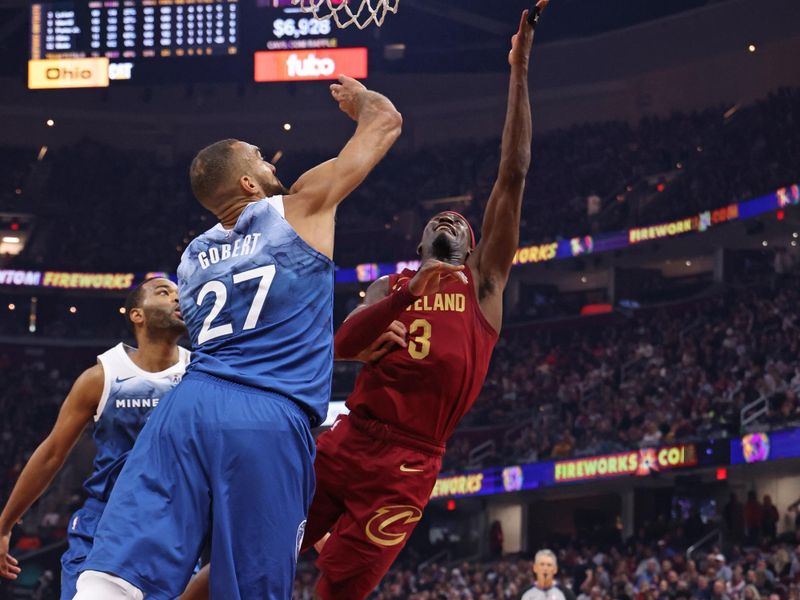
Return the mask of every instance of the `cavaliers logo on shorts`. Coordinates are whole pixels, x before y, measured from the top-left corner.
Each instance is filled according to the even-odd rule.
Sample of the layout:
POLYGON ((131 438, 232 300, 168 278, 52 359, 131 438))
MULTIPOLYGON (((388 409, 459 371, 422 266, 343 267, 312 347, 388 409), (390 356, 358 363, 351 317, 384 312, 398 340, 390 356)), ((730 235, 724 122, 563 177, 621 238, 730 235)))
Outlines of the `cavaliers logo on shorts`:
POLYGON ((423 512, 417 507, 410 505, 390 505, 378 509, 368 522, 365 528, 366 535, 371 542, 377 545, 387 547, 395 546, 404 542, 408 534, 408 531, 396 531, 403 526, 412 525, 420 520, 423 512))

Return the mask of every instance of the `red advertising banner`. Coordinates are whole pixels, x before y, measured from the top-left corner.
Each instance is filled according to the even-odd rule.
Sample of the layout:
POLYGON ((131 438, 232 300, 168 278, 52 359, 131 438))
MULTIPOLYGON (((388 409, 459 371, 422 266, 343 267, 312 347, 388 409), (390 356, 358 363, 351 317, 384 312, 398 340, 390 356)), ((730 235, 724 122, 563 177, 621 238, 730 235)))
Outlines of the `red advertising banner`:
POLYGON ((335 49, 260 51, 255 53, 254 78, 256 82, 270 82, 316 80, 336 80, 341 73, 357 79, 367 77, 368 55, 367 48, 341 48, 335 49))

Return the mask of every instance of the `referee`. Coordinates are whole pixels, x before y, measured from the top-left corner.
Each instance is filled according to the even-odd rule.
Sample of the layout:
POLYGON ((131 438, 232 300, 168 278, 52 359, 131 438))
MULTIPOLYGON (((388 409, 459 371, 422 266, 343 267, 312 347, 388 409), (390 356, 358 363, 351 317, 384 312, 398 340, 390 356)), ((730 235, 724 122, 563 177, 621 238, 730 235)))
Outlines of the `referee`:
POLYGON ((558 571, 557 560, 556 556, 550 549, 543 549, 536 553, 533 567, 533 571, 536 579, 534 586, 529 589, 522 595, 521 600, 576 600, 574 595, 567 587, 563 590, 555 585, 554 578, 558 571))

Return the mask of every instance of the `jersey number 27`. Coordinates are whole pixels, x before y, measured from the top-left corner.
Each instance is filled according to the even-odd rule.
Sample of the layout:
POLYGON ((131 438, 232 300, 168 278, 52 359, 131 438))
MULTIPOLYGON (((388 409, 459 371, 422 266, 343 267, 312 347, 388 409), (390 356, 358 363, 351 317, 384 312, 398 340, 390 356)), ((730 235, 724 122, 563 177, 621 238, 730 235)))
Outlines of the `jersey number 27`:
MULTIPOLYGON (((205 319, 198 337, 198 345, 221 336, 233 334, 233 323, 225 323, 212 326, 212 322, 215 320, 226 304, 228 296, 228 291, 224 283, 218 280, 207 281, 199 292, 196 304, 200 307, 207 295, 214 294, 215 300, 210 312, 205 319)), ((238 273, 233 275, 233 283, 236 284, 254 279, 260 278, 259 284, 242 328, 243 331, 255 328, 276 273, 276 265, 269 265, 238 273)))

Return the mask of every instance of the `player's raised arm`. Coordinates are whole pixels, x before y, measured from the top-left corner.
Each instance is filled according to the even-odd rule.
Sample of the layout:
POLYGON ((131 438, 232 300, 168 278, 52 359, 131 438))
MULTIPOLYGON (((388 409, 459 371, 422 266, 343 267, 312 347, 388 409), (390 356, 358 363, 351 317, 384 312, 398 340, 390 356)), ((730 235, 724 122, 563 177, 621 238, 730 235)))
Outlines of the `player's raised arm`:
MULTIPOLYGON (((499 296, 506 284, 519 239, 519 230, 522 196, 531 158, 531 140, 532 136, 531 109, 528 90, 528 66, 533 37, 533 28, 528 22, 528 11, 524 11, 520 20, 519 29, 512 39, 512 48, 509 54, 511 70, 506 118, 502 138, 499 172, 485 212, 481 232, 481 240, 469 262, 473 269, 477 269, 479 276, 479 295, 482 302, 488 296, 499 296)), ((547 4, 548 0, 539 0, 537 7, 541 12, 547 4)), ((499 327, 499 316, 495 325, 499 327)))
POLYGON ((91 420, 96 410, 103 390, 104 378, 102 366, 96 365, 83 373, 75 382, 60 410, 56 423, 47 438, 39 445, 22 471, 0 516, 0 576, 9 579, 16 579, 20 570, 15 559, 8 554, 11 530, 29 508, 41 495, 61 468, 84 428, 91 420))
POLYGON ((330 256, 333 249, 333 219, 337 205, 358 186, 389 150, 401 133, 402 117, 388 98, 367 88, 356 80, 345 76, 340 76, 339 83, 331 84, 331 94, 341 110, 357 122, 356 131, 337 157, 319 165, 302 175, 291 188, 285 207, 287 218, 302 237, 330 256))

